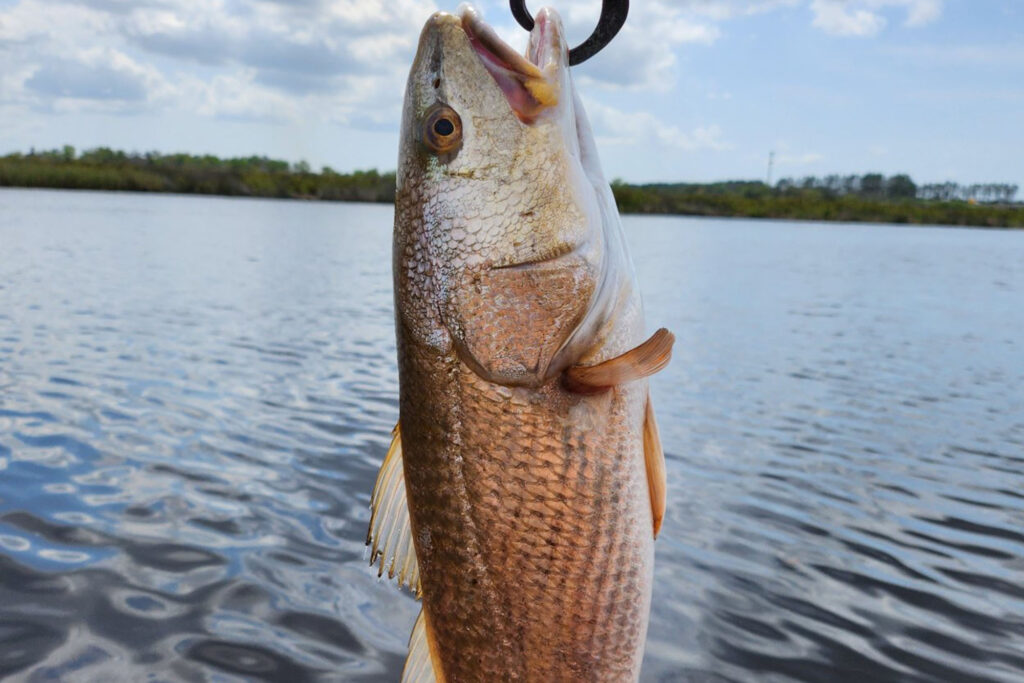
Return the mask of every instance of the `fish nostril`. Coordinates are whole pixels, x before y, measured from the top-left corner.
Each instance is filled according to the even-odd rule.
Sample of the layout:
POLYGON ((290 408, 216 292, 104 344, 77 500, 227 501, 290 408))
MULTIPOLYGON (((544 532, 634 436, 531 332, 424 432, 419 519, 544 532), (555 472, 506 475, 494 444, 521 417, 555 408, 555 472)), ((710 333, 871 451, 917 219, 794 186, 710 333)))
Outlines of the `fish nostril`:
POLYGON ((433 82, 433 87, 434 89, 438 89, 440 85, 440 78, 436 78, 433 82))

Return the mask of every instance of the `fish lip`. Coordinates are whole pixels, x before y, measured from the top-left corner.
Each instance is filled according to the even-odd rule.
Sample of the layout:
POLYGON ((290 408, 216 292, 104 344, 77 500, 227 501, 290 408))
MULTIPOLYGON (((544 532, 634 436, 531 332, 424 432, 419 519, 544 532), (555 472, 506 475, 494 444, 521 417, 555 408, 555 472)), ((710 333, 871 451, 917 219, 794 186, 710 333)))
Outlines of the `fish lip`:
POLYGON ((568 66, 568 53, 564 40, 560 21, 554 11, 546 8, 538 12, 525 56, 520 54, 500 38, 473 7, 464 4, 460 9, 461 26, 478 58, 502 90, 513 111, 522 122, 529 124, 535 122, 539 115, 559 104, 560 73, 568 66))
POLYGON ((480 14, 472 7, 464 4, 460 9, 459 15, 463 29, 478 54, 485 62, 490 61, 494 64, 527 78, 537 78, 542 76, 539 66, 514 50, 510 45, 500 38, 493 28, 485 22, 480 14))
POLYGON ((535 27, 531 32, 526 54, 522 55, 504 41, 471 5, 463 4, 457 16, 460 20, 463 30, 473 43, 476 49, 508 69, 527 77, 536 77, 553 65, 557 66, 560 60, 567 64, 568 54, 563 38, 563 30, 559 16, 549 7, 542 8, 535 17, 535 27))
POLYGON ((542 70, 546 70, 550 67, 568 66, 568 47, 564 39, 564 31, 560 18, 554 10, 548 7, 543 7, 537 14, 535 18, 535 26, 530 35, 530 39, 527 51, 527 58, 535 65, 542 70))

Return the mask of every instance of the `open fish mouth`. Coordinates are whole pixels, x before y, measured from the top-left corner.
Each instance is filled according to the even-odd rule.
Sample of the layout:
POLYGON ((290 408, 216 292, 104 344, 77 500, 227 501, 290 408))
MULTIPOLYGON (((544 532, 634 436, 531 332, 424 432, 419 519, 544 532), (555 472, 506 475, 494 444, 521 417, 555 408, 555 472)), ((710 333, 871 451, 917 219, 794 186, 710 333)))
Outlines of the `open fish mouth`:
POLYGON ((520 120, 530 124, 542 113, 559 102, 559 70, 569 63, 560 20, 552 10, 546 8, 538 12, 525 56, 521 55, 499 37, 472 6, 463 5, 460 11, 462 26, 473 48, 506 97, 510 106, 520 120))

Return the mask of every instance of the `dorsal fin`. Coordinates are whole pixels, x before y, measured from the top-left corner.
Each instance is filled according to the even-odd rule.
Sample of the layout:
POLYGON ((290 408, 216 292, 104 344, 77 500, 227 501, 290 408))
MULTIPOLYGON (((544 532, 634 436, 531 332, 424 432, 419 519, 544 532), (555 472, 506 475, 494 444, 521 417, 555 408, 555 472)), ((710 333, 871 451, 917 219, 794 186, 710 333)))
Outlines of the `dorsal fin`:
POLYGON ((371 517, 366 544, 371 547, 370 564, 379 563, 378 576, 382 576, 386 570, 389 578, 395 578, 397 573, 399 585, 405 584, 419 596, 421 592, 418 564, 414 547, 406 496, 400 427, 396 424, 390 447, 378 475, 371 499, 371 517))
POLYGON ((647 377, 661 370, 668 364, 675 339, 674 335, 665 328, 661 328, 642 344, 621 355, 593 366, 573 366, 566 370, 564 376, 564 386, 571 392, 583 394, 599 393, 617 385, 647 377))
POLYGON ((401 683, 444 683, 444 676, 434 663, 432 636, 426 618, 425 609, 421 609, 410 638, 409 645, 409 650, 402 676, 401 683))
POLYGON ((660 531, 666 508, 667 482, 665 460, 651 399, 648 392, 646 404, 643 431, 643 442, 646 470, 651 504, 653 524, 653 532, 655 539, 660 531))

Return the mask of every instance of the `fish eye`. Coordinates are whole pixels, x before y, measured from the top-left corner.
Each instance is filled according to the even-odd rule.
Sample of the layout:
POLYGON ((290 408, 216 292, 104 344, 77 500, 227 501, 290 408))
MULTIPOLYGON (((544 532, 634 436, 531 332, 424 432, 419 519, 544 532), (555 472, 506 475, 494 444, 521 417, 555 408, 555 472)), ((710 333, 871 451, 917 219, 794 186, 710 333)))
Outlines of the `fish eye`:
POLYGON ((423 143, 430 149, 439 154, 444 154, 454 151, 462 141, 462 126, 460 117, 452 108, 444 104, 436 104, 427 114, 424 125, 423 143))
POLYGON ((434 124, 433 128, 434 132, 440 136, 449 136, 454 132, 455 128, 451 120, 447 118, 439 118, 434 124))

